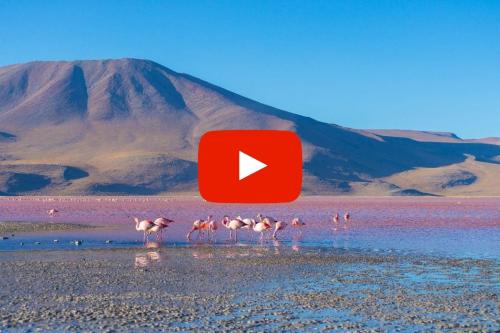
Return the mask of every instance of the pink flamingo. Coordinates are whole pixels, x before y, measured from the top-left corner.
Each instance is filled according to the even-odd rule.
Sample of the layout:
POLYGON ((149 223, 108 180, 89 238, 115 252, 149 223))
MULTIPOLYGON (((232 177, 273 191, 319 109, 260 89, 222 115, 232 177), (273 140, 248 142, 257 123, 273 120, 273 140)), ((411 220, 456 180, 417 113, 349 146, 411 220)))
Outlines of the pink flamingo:
POLYGON ((170 223, 174 223, 174 221, 170 219, 164 217, 160 217, 156 219, 153 222, 154 225, 160 227, 158 228, 160 239, 163 239, 163 229, 164 229, 169 226, 170 223))
POLYGON ((153 222, 153 226, 147 230, 147 235, 156 234, 156 240, 159 241, 160 241, 160 237, 162 238, 163 229, 167 228, 169 226, 165 225, 166 226, 160 225, 155 225, 153 222))
POLYGON ((235 234, 235 242, 239 241, 238 240, 237 231, 246 225, 242 220, 235 218, 237 219, 231 219, 227 216, 225 216, 222 222, 223 225, 228 229, 229 229, 229 236, 232 241, 232 234, 233 230, 235 234))
POLYGON ((291 226, 298 229, 299 230, 298 233, 300 236, 302 233, 302 228, 305 224, 300 218, 296 217, 293 220, 292 218, 291 226))
POLYGON ((297 227, 299 228, 305 225, 305 224, 301 219, 296 217, 296 218, 293 219, 291 223, 292 226, 297 228, 297 227))
POLYGON ((50 217, 54 217, 60 212, 56 209, 51 209, 47 211, 47 212, 50 217))
POLYGON ((344 221, 347 223, 348 222, 350 218, 350 214, 349 211, 346 211, 344 215, 344 221))
POLYGON ((136 217, 133 218, 135 222, 136 223, 135 228, 137 231, 143 231, 144 236, 143 238, 145 244, 147 240, 147 234, 150 228, 151 229, 154 225, 154 224, 152 221, 148 220, 138 221, 140 220, 136 217))
POLYGON ((200 219, 193 222, 193 225, 190 231, 188 232, 187 237, 188 240, 191 240, 191 235, 194 231, 198 231, 198 239, 204 230, 208 230, 209 228, 209 221, 210 221, 212 217, 210 214, 206 220, 200 219))
POLYGON ((265 217, 261 214, 259 213, 257 216, 257 217, 261 223, 264 222, 270 225, 272 225, 272 223, 276 223, 278 221, 272 217, 267 216, 265 217))
POLYGON ((237 216, 236 219, 238 219, 242 221, 245 225, 245 226, 241 227, 245 229, 250 229, 254 226, 256 222, 255 219, 249 218, 242 218, 241 216, 237 216))
POLYGON ((256 232, 260 232, 261 234, 260 240, 262 241, 264 238, 264 232, 272 227, 269 221, 267 220, 262 221, 264 222, 259 222, 254 225, 253 226, 253 230, 256 232))
POLYGON ((275 224, 274 232, 273 233, 272 238, 276 240, 277 239, 277 235, 278 231, 281 231, 285 229, 287 225, 287 223, 282 221, 277 221, 275 224))
POLYGON ((218 224, 216 220, 210 220, 208 224, 208 227, 209 239, 213 237, 218 228, 218 224))

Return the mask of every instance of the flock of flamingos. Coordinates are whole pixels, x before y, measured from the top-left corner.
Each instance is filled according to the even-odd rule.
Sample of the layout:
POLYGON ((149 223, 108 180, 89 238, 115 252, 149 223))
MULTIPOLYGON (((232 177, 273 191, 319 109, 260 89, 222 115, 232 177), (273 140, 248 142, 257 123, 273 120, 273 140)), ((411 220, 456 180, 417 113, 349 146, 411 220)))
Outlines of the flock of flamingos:
MULTIPOLYGON (((283 231, 288 225, 286 222, 274 219, 273 217, 265 216, 258 214, 255 218, 243 218, 239 216, 232 218, 226 215, 221 221, 220 224, 229 230, 229 239, 238 242, 238 230, 243 229, 252 230, 260 234, 260 241, 264 240, 264 234, 269 231, 273 230, 271 238, 276 240, 279 233, 283 231)), ((143 233, 143 241, 146 243, 151 235, 155 235, 157 240, 162 240, 164 231, 174 220, 163 217, 156 218, 155 220, 140 220, 136 217, 133 217, 136 230, 143 233)), ((197 238, 203 238, 206 232, 208 241, 213 240, 216 232, 219 228, 219 224, 211 214, 205 219, 199 219, 193 222, 192 227, 187 234, 187 239, 191 241, 191 235, 197 231, 197 238)), ((290 223, 292 228, 301 228, 306 225, 300 218, 296 217, 290 223)), ((46 211, 51 218, 55 216, 60 212, 54 208, 46 211)), ((340 216, 337 212, 332 218, 333 224, 338 224, 340 220, 340 216)), ((350 214, 347 210, 343 216, 344 223, 348 222, 350 218, 350 214)))
MULTIPOLYGON (((275 219, 271 217, 258 214, 257 219, 251 218, 243 218, 239 216, 232 218, 226 215, 221 221, 222 226, 229 230, 229 239, 232 240, 234 234, 234 241, 238 242, 238 230, 243 229, 252 230, 260 234, 260 240, 264 241, 264 233, 273 230, 271 238, 276 240, 279 232, 283 231, 288 225, 286 222, 275 219)), ((135 226, 135 230, 143 232, 144 238, 144 242, 148 242, 148 236, 155 234, 158 240, 162 239, 164 230, 174 221, 170 219, 162 217, 152 220, 140 220, 134 216, 135 226)), ((191 241, 191 235, 197 231, 197 238, 203 238, 206 232, 208 241, 213 240, 216 232, 219 228, 217 220, 213 219, 211 214, 205 219, 199 219, 193 222, 192 227, 187 234, 187 239, 191 241)), ((301 219, 296 217, 290 223, 293 228, 300 228, 306 225, 301 219)), ((334 224, 339 223, 340 218, 337 212, 332 219, 334 224)), ((345 212, 344 217, 344 223, 348 222, 350 218, 350 212, 345 212)))

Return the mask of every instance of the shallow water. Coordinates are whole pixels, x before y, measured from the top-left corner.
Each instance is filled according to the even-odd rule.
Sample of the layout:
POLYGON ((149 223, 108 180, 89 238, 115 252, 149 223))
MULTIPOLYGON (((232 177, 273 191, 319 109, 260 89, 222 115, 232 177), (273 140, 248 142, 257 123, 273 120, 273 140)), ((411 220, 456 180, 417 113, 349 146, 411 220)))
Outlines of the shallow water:
POLYGON ((289 247, 235 246, 228 247, 199 245, 179 248, 69 251, 0 252, 0 329, 26 331, 40 329, 44 331, 147 331, 325 331, 355 332, 384 331, 414 332, 419 331, 467 331, 492 332, 498 329, 498 267, 495 260, 475 259, 450 259, 440 257, 374 253, 363 251, 306 247, 299 254, 289 247))
MULTIPOLYGON (((500 259, 500 198, 356 198, 334 197, 307 197, 290 204, 268 205, 232 205, 210 204, 198 198, 118 197, 94 198, 82 197, 40 198, 4 198, 0 199, 0 221, 59 222, 80 223, 101 226, 95 229, 32 233, 4 234, 8 239, 0 241, 0 251, 43 249, 57 250, 68 249, 143 247, 142 234, 135 231, 131 216, 152 219, 159 216, 166 216, 177 221, 167 229, 161 246, 183 246, 208 242, 204 239, 198 240, 195 232, 191 242, 187 242, 186 235, 193 220, 212 214, 218 221, 226 214, 232 216, 254 217, 258 212, 288 222, 297 215, 307 223, 300 231, 289 227, 279 236, 280 242, 264 241, 265 246, 290 246, 297 250, 306 247, 340 248, 403 253, 415 253, 461 257, 500 259), (348 223, 341 222, 336 225, 330 219, 336 211, 341 215, 346 210, 350 211, 352 217, 348 223), (49 217, 45 211, 54 207, 61 212, 54 218, 49 217), (84 242, 78 246, 71 242, 77 239, 84 242)), ((241 230, 238 245, 260 244, 257 234, 251 231, 241 230)), ((212 245, 230 245, 227 230, 220 226, 212 245)))

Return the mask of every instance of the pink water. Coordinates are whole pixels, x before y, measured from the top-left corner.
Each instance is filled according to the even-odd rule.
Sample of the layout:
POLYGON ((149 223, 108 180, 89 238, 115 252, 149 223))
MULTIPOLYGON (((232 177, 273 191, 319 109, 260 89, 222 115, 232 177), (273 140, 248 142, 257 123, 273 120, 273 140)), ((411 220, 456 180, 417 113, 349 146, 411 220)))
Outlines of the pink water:
MULTIPOLYGON (((417 197, 365 198, 343 197, 304 197, 291 204, 255 205, 225 205, 208 203, 197 197, 68 197, 53 198, 40 197, 18 197, 14 198, 0 198, 0 221, 65 222, 105 225, 110 228, 89 231, 28 234, 20 234, 0 242, 0 250, 32 249, 69 247, 69 239, 84 239, 84 245, 78 248, 120 246, 141 246, 141 234, 135 231, 131 216, 152 219, 163 215, 177 222, 169 227, 164 242, 165 246, 188 244, 185 237, 194 219, 205 218, 209 213, 219 220, 226 214, 232 216, 254 217, 260 213, 288 222, 294 217, 300 217, 307 223, 300 232, 289 227, 281 236, 279 245, 297 248, 311 246, 363 249, 373 251, 395 251, 458 256, 500 258, 500 198, 427 198, 417 197), (335 226, 332 222, 332 216, 336 211, 341 215, 347 210, 351 213, 351 220, 346 224, 342 222, 335 226), (61 212, 55 218, 50 218, 46 211, 54 207, 61 212), (51 242, 54 237, 62 241, 58 245, 51 242), (112 244, 104 244, 107 239, 112 240, 112 244), (42 244, 33 245, 36 240, 42 244), (20 249, 19 242, 25 243, 20 249)), ((257 235, 253 232, 240 232, 240 245, 258 243, 257 235)), ((220 226, 215 244, 231 245, 227 240, 227 230, 220 226)), ((274 245, 269 240, 264 243, 274 245)))

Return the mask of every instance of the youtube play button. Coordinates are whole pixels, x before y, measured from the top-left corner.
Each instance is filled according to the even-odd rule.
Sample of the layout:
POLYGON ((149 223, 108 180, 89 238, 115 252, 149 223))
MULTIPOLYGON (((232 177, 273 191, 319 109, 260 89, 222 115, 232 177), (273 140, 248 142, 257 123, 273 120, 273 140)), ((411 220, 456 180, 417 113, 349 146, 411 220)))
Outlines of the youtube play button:
POLYGON ((200 193, 205 200, 222 203, 272 203, 293 201, 299 196, 302 184, 302 155, 300 138, 293 132, 269 130, 226 130, 224 131, 214 131, 205 133, 200 140, 198 156, 198 179, 200 193))
POLYGON ((267 165, 256 159, 248 155, 243 152, 239 151, 239 180, 241 180, 266 167, 267 165))

